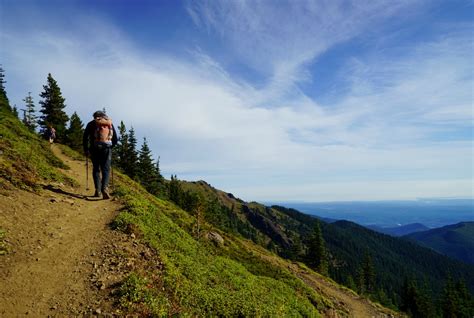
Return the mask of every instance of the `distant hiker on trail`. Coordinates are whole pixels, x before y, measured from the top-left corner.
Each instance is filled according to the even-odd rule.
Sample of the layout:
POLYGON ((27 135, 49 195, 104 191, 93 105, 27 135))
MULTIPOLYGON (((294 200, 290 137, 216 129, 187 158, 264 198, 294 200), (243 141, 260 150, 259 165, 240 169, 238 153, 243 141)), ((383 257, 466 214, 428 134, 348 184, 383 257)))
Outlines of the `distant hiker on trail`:
POLYGON ((50 145, 51 144, 53 143, 55 138, 56 138, 56 130, 51 126, 53 125, 48 125, 48 127, 46 131, 46 136, 49 141, 50 145))
POLYGON ((93 164, 93 177, 95 189, 94 197, 99 197, 101 192, 104 200, 110 198, 108 187, 111 167, 112 151, 112 147, 117 144, 117 135, 111 119, 106 115, 104 111, 96 111, 93 115, 94 119, 88 123, 85 129, 83 137, 83 146, 86 157, 90 157, 93 164), (102 179, 100 175, 102 172, 102 179))

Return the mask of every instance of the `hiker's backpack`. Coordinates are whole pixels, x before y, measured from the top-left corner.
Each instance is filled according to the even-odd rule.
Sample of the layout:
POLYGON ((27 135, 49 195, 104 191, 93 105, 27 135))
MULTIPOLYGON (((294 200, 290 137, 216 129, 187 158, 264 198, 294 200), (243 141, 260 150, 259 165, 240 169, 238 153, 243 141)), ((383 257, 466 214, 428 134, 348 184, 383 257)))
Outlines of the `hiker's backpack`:
POLYGON ((56 130, 52 127, 48 129, 48 138, 55 139, 56 137, 56 130))
POLYGON ((112 121, 110 118, 106 117, 99 117, 95 119, 95 125, 94 140, 96 145, 99 144, 105 144, 112 145, 113 130, 112 125, 112 121))

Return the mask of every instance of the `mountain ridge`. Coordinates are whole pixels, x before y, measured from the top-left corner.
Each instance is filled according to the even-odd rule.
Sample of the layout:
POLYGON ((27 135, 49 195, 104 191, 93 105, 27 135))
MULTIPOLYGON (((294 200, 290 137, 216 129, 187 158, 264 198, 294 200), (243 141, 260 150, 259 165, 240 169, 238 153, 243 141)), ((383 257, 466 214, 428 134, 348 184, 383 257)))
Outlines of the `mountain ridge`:
POLYGON ((474 264, 474 222, 470 221, 465 222, 461 222, 443 227, 420 232, 409 234, 402 237, 404 238, 413 241, 421 245, 432 249, 440 253, 465 262, 467 263, 474 264))

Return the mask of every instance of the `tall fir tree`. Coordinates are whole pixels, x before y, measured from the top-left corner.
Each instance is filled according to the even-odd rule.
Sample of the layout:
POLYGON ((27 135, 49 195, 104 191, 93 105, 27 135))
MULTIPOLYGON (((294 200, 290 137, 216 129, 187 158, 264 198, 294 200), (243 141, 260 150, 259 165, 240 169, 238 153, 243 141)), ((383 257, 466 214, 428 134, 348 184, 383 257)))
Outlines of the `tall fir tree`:
POLYGON ((309 265, 316 270, 322 274, 327 275, 328 273, 328 266, 327 253, 324 239, 322 233, 319 220, 314 225, 313 231, 308 244, 308 249, 306 257, 308 265, 309 265))
POLYGON ((28 129, 33 132, 34 132, 37 126, 37 118, 35 114, 35 107, 34 103, 33 98, 31 95, 31 92, 28 92, 28 96, 26 96, 23 100, 25 103, 25 109, 23 109, 23 122, 28 129))
POLYGON ((42 107, 40 111, 43 114, 39 123, 42 129, 42 133, 45 134, 49 125, 56 129, 56 138, 58 142, 65 142, 66 125, 69 119, 68 115, 64 112, 65 104, 65 98, 62 97, 61 91, 55 79, 48 73, 47 81, 47 85, 43 85, 44 90, 39 96, 44 99, 39 102, 42 107))
POLYGON ((367 250, 364 255, 363 261, 362 262, 357 273, 358 277, 359 292, 366 294, 370 294, 375 291, 375 282, 376 278, 375 269, 373 262, 372 257, 368 250, 367 250))
POLYGON ((116 167, 118 167, 121 171, 125 172, 126 162, 126 154, 128 150, 128 136, 125 124, 121 121, 118 129, 119 131, 118 140, 117 144, 113 149, 113 159, 112 159, 116 167))
POLYGON ((152 154, 147 142, 146 138, 144 138, 139 154, 137 168, 138 166, 138 177, 142 185, 151 193, 156 194, 158 191, 158 177, 156 173, 156 167, 152 159, 152 154))
POLYGON ((2 101, 1 106, 6 108, 7 110, 12 111, 12 108, 10 107, 8 98, 6 93, 5 84, 6 83, 5 79, 4 68, 3 70, 1 63, 0 66, 0 98, 2 101))
POLYGON ((176 175, 171 175, 171 179, 169 183, 168 184, 168 198, 179 206, 183 206, 183 191, 181 187, 181 185, 176 175))
POLYGON ((135 128, 131 127, 128 133, 128 146, 124 155, 126 159, 126 164, 124 168, 124 172, 130 177, 135 180, 138 176, 138 169, 137 165, 138 163, 137 142, 134 129, 135 128))
POLYGON ((84 130, 83 123, 80 118, 76 112, 74 112, 71 117, 70 121, 69 126, 66 132, 66 143, 73 149, 80 151, 82 150, 82 146, 83 136, 84 130))

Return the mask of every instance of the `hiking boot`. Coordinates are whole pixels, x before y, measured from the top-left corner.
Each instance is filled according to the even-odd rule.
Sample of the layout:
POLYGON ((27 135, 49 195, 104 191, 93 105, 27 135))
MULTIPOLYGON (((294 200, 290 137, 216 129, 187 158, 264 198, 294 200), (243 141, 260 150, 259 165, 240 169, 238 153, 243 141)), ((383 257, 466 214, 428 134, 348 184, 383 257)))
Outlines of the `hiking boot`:
POLYGON ((103 191, 102 189, 102 193, 103 199, 110 199, 110 193, 109 195, 108 189, 104 189, 103 191))
POLYGON ((95 192, 93 196, 94 197, 100 197, 100 194, 98 190, 95 190, 95 192))

